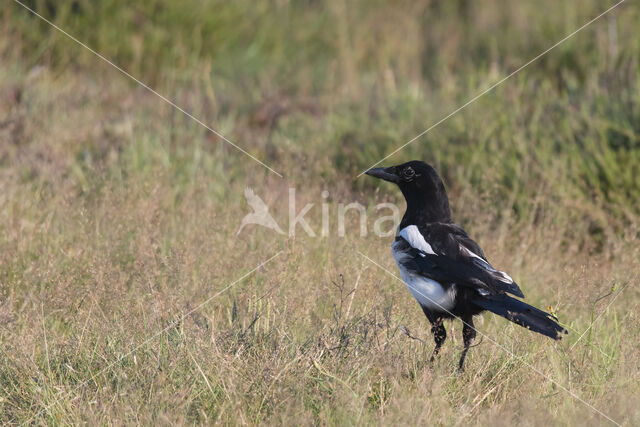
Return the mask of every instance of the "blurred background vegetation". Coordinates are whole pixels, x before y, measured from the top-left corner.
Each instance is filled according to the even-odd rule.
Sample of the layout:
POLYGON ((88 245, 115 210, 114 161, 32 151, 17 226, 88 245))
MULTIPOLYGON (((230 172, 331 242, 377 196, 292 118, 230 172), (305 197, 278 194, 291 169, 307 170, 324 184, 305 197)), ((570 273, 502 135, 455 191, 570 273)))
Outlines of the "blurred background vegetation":
MULTIPOLYGON (((613 4, 587 0, 572 2, 538 1, 515 5, 505 1, 318 1, 151 1, 131 3, 122 0, 86 1, 29 0, 24 3, 138 78, 176 102, 286 176, 301 181, 320 178, 331 184, 352 177, 425 129, 613 4)), ((600 246, 608 233, 619 233, 636 223, 640 197, 640 92, 638 84, 640 41, 634 24, 640 12, 631 2, 616 9, 385 162, 389 164, 417 158, 434 163, 442 171, 454 195, 472 187, 472 200, 485 199, 520 222, 540 219, 542 209, 586 225, 600 246), (537 194, 544 193, 542 206, 537 194)), ((5 0, 2 19, 3 72, 19 76, 44 66, 57 79, 69 73, 88 75, 108 85, 127 86, 143 97, 140 87, 10 0, 5 0)), ((250 161, 227 147, 183 117, 172 115, 173 141, 155 141, 171 153, 169 162, 177 162, 176 153, 199 147, 206 153, 215 151, 228 168, 250 161)), ((87 139, 75 145, 74 159, 92 152, 92 162, 102 162, 109 152, 119 153, 125 142, 117 139, 107 144, 87 139)), ((374 185, 361 179, 353 182, 355 190, 374 185)), ((19 90, 29 91, 25 81, 16 81, 19 90)), ((584 236, 582 228, 569 238, 584 236)), ((252 173, 262 173, 258 164, 252 173)))

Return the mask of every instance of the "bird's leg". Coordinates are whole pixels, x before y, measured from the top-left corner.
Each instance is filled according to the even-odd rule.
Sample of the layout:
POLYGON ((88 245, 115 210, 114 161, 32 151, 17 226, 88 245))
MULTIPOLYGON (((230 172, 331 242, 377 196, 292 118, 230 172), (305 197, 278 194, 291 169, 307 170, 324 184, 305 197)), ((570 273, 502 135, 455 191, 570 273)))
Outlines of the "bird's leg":
POLYGON ((463 333, 464 348, 459 362, 459 366, 458 371, 461 372, 464 370, 463 365, 468 351, 474 340, 476 336, 476 330, 474 326, 472 316, 466 316, 462 318, 464 325, 462 335, 463 333))
POLYGON ((432 324, 431 331, 434 337, 435 345, 430 361, 432 363, 437 355, 441 347, 446 339, 446 332, 445 328, 443 324, 443 319, 439 316, 432 324))
POLYGON ((420 305, 425 315, 430 322, 432 326, 431 331, 434 337, 435 345, 432 355, 430 359, 430 363, 434 363, 433 362, 439 351, 446 339, 446 331, 443 324, 443 318, 435 313, 434 313, 424 306, 420 305))

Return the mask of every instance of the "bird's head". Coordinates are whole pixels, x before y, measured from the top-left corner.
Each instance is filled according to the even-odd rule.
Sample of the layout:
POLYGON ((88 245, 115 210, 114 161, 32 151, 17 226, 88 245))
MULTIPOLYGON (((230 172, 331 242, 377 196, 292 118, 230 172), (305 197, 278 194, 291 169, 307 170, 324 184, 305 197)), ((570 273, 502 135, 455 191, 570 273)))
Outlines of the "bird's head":
POLYGON ((443 221, 450 220, 450 215, 449 204, 447 194, 442 180, 432 166, 422 161, 414 160, 399 165, 387 167, 373 168, 367 171, 366 174, 380 179, 394 183, 400 188, 407 202, 407 206, 408 210, 413 208, 417 211, 429 211, 424 213, 431 220, 443 221))
POLYGON ((412 193, 425 193, 439 190, 444 188, 442 181, 433 167, 425 162, 414 160, 395 166, 375 168, 366 171, 366 174, 387 181, 397 184, 406 196, 405 191, 412 193))

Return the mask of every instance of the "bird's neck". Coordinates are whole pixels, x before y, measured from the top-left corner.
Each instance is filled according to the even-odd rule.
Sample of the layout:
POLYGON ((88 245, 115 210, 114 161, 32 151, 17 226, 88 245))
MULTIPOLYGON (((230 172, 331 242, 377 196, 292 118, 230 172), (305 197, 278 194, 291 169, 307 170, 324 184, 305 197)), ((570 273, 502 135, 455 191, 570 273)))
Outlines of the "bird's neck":
POLYGON ((448 223, 453 222, 449 205, 447 198, 441 198, 435 202, 430 198, 409 198, 411 199, 407 199, 407 208, 400 225, 400 229, 401 229, 409 225, 420 225, 439 222, 444 223, 448 223), (429 199, 433 202, 428 202, 429 199))

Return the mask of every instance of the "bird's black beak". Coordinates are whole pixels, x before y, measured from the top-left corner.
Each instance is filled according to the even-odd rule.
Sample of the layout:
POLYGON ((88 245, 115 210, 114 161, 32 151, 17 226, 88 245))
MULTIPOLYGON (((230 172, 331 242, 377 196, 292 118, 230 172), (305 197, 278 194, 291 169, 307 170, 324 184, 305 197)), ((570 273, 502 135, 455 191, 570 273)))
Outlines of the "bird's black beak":
POLYGON ((390 167, 386 168, 373 168, 365 172, 368 175, 385 180, 390 182, 397 183, 400 181, 400 177, 397 175, 395 173, 394 167, 390 167))

